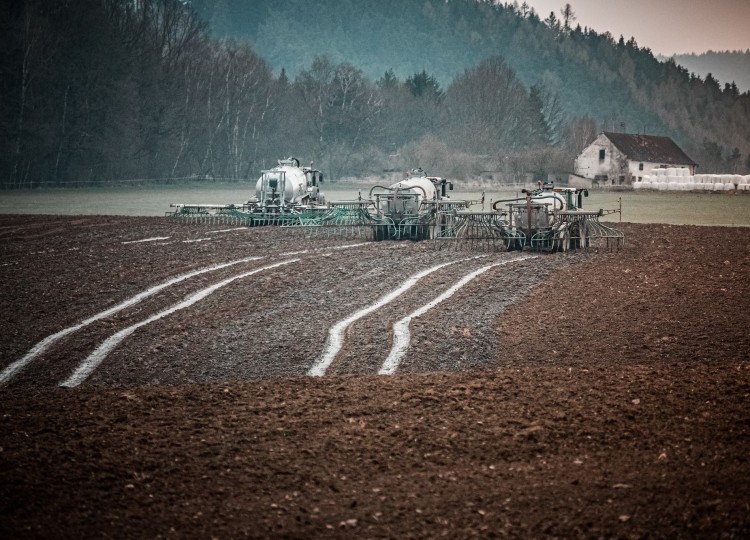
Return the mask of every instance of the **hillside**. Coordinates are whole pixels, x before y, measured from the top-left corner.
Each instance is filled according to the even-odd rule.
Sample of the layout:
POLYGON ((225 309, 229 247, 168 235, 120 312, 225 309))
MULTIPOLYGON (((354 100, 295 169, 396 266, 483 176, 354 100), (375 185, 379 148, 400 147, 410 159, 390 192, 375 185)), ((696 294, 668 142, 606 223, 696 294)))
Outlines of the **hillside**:
POLYGON ((605 31, 568 25, 553 14, 540 14, 517 4, 494 5, 489 1, 459 0, 444 2, 425 0, 393 0, 377 2, 341 0, 313 3, 302 0, 260 0, 249 4, 240 0, 192 0, 193 8, 208 22, 214 36, 249 40, 257 52, 277 71, 283 69, 292 77, 309 66, 317 55, 325 55, 334 62, 350 62, 372 80, 377 80, 389 69, 401 80, 424 69, 445 88, 456 76, 491 56, 500 55, 527 88, 540 84, 557 94, 564 120, 591 116, 600 128, 671 136, 708 169, 718 168, 736 147, 744 158, 750 151, 750 96, 740 96, 732 89, 723 89, 712 79, 705 81, 692 76, 673 61, 660 62, 648 48, 640 48, 634 39, 616 38, 605 31))
POLYGON ((484 2, 458 1, 448 3, 426 0, 390 0, 379 2, 365 2, 354 0, 333 0, 321 3, 296 0, 260 1, 249 3, 238 0, 193 0, 192 4, 200 16, 206 20, 215 36, 249 40, 256 51, 278 71, 284 68, 292 78, 310 65, 317 56, 324 55, 334 62, 350 62, 372 80, 376 80, 390 69, 401 80, 425 69, 444 87, 465 70, 492 56, 501 55, 527 88, 541 81, 559 90, 568 116, 591 115, 601 123, 625 124, 633 129, 652 131, 663 128, 657 116, 628 95, 609 59, 597 54, 598 49, 609 45, 610 38, 578 29, 567 33, 559 26, 550 29, 533 9, 523 14, 514 10, 484 2))
POLYGON ((376 174, 418 165, 437 175, 465 178, 497 170, 508 180, 571 171, 575 157, 602 129, 671 136, 705 172, 750 173, 750 94, 730 85, 722 87, 714 77, 699 78, 671 60, 662 63, 632 39, 626 40, 515 6, 468 0, 383 0, 331 0, 321 3, 298 0, 192 0, 154 0, 137 4, 124 0, 84 0, 68 3, 33 2, 6 6, 0 28, 0 188, 22 188, 206 179, 248 180, 283 155, 315 162, 329 179, 376 174))
MULTIPOLYGON (((740 92, 750 91, 750 50, 743 51, 710 51, 700 54, 682 54, 672 56, 674 62, 691 72, 703 78, 710 74, 718 80, 722 86, 734 82, 740 92)), ((666 58, 660 57, 660 59, 666 60, 666 58)))

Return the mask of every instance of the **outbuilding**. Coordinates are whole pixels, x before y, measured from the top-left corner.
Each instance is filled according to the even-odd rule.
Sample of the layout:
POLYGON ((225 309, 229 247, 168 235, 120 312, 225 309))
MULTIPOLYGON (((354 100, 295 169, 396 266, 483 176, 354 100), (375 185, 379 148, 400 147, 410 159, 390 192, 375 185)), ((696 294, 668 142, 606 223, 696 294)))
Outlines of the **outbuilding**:
POLYGON ((652 169, 665 168, 687 168, 690 175, 694 175, 698 165, 669 137, 608 132, 602 132, 589 146, 585 148, 575 161, 575 174, 591 180, 593 186, 607 186, 628 185, 641 180, 643 176, 652 174, 652 169))

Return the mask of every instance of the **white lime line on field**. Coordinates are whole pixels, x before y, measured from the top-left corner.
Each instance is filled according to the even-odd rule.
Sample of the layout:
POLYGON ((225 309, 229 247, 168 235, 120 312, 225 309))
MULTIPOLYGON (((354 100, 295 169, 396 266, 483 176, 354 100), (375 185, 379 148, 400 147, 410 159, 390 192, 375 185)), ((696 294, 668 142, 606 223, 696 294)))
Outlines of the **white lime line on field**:
POLYGON ((313 365, 309 370, 307 375, 312 376, 323 376, 330 365, 342 347, 344 334, 349 326, 359 319, 371 313, 386 304, 391 302, 401 294, 413 286, 422 278, 446 266, 459 262, 458 260, 437 265, 416 274, 407 279, 400 287, 385 295, 369 306, 355 313, 333 325, 329 331, 323 354, 313 365))
POLYGON ((217 290, 237 280, 284 265, 300 261, 300 259, 291 259, 263 267, 231 277, 201 290, 169 308, 158 313, 142 321, 120 331, 108 338, 83 361, 69 378, 59 385, 63 387, 75 387, 82 383, 101 363, 111 351, 125 339, 132 334, 139 328, 169 315, 177 311, 188 307, 208 296, 217 290))
POLYGON ((329 249, 332 250, 340 250, 349 249, 351 248, 369 245, 371 244, 366 242, 364 243, 360 243, 347 245, 337 246, 333 246, 325 248, 318 248, 321 250, 329 249))
POLYGON ((399 364, 409 347, 411 335, 409 328, 411 320, 422 315, 440 303, 448 299, 461 288, 474 279, 494 267, 521 261, 536 257, 534 256, 526 256, 511 260, 500 262, 485 266, 473 272, 469 273, 447 290, 431 301, 395 323, 393 328, 394 338, 391 350, 378 373, 380 375, 392 375, 397 369, 399 364))
POLYGON ((209 241, 213 239, 211 238, 200 238, 196 239, 191 239, 181 241, 184 243, 191 243, 198 242, 209 241))
MULTIPOLYGON (((356 243, 358 244, 353 244, 338 246, 328 247, 314 248, 312 251, 316 252, 328 250, 343 250, 358 247, 372 245, 369 243, 356 243)), ((288 256, 301 254, 305 254, 310 252, 310 250, 303 250, 305 251, 288 252, 279 254, 279 256, 288 256)), ((328 253, 321 256, 329 256, 332 254, 328 253)))
POLYGON ((225 229, 219 230, 207 231, 206 234, 212 234, 229 232, 241 230, 247 230, 250 228, 248 227, 238 227, 236 228, 225 229))
POLYGON ((28 364, 47 350, 56 342, 66 336, 98 320, 105 318, 136 304, 170 286, 195 276, 214 271, 241 263, 262 259, 256 256, 205 267, 191 272, 177 276, 165 282, 150 288, 128 299, 77 324, 47 337, 38 343, 23 357, 5 368, 0 375, 0 385, 5 383, 28 364))
POLYGON ((130 241, 124 241, 120 243, 122 244, 130 244, 135 243, 150 242, 169 239, 172 237, 150 237, 152 238, 148 238, 130 241))

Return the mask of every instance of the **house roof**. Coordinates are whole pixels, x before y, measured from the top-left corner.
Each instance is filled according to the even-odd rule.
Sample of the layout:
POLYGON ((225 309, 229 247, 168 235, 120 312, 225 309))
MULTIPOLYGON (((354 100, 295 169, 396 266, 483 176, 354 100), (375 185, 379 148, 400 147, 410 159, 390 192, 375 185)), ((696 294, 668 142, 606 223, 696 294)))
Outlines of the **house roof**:
POLYGON ((607 132, 602 133, 624 154, 631 160, 636 161, 656 162, 668 164, 697 165, 672 139, 668 137, 607 132))

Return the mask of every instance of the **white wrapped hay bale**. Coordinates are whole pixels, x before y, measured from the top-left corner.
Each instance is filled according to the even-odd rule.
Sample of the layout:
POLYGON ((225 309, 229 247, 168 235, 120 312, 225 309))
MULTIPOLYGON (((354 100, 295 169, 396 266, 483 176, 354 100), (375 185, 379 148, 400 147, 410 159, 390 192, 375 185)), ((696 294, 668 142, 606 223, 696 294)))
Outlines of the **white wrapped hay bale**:
POLYGON ((733 191, 737 188, 735 188, 735 184, 732 182, 728 182, 724 184, 724 187, 725 191, 733 191))
POLYGON ((741 177, 740 185, 750 185, 750 175, 745 175, 741 177))

